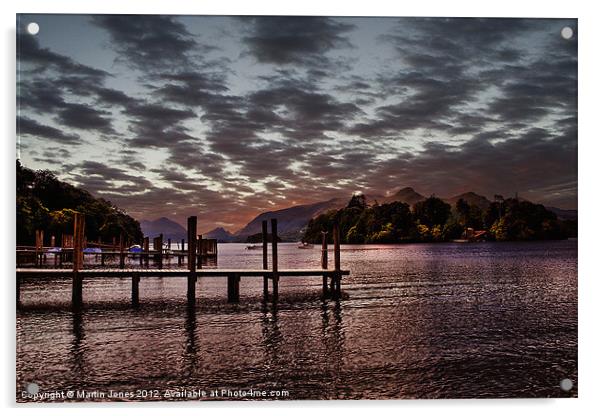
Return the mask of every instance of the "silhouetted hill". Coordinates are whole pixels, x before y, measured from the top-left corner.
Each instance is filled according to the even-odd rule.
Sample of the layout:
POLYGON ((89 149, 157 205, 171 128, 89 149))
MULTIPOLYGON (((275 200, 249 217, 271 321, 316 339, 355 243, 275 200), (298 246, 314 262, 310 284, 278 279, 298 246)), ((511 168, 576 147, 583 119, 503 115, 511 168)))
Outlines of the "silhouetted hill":
POLYGON ((144 235, 152 238, 163 234, 164 240, 170 239, 175 242, 175 241, 188 238, 186 229, 179 224, 165 217, 162 217, 153 221, 145 220, 140 221, 141 228, 144 235))
POLYGON ((233 234, 226 230, 222 227, 218 227, 202 235, 204 239, 205 238, 210 239, 215 239, 221 243, 233 242, 235 238, 233 234))
POLYGON ((491 203, 486 197, 477 194, 473 192, 467 192, 462 194, 451 197, 444 200, 453 207, 455 207, 458 200, 462 199, 470 205, 474 205, 478 206, 481 210, 485 211, 491 203))
POLYGON ((95 241, 100 240, 109 242, 121 235, 129 242, 139 242, 142 237, 139 222, 124 211, 107 200, 95 197, 85 190, 58 179, 53 173, 47 170, 33 170, 23 167, 18 159, 16 165, 16 218, 17 244, 35 244, 35 230, 44 230, 45 245, 50 244, 52 235, 56 238, 55 243, 59 244, 63 235, 71 235, 73 231, 73 217, 76 212, 85 215, 85 234, 88 241, 95 241))
POLYGON ((399 202, 406 203, 411 207, 422 200, 426 199, 426 197, 416 192, 413 188, 409 187, 404 187, 394 194, 383 198, 378 201, 382 204, 390 203, 395 201, 399 202))
POLYGON ((285 241, 299 241, 303 234, 303 230, 311 218, 332 209, 338 209, 346 206, 348 199, 334 198, 330 200, 306 205, 299 205, 284 209, 262 213, 256 217, 244 227, 235 233, 236 239, 245 241, 246 237, 254 234, 261 233, 261 226, 263 219, 268 221, 272 218, 278 219, 278 235, 285 241))
MULTIPOLYGON (((278 218, 278 234, 285 241, 301 241, 309 220, 330 210, 344 208, 349 203, 349 198, 337 198, 312 204, 294 206, 276 211, 262 213, 256 217, 244 227, 233 235, 233 241, 244 242, 248 236, 261 232, 261 222, 273 218, 278 218)), ((385 197, 377 195, 366 195, 365 199, 368 205, 372 206, 375 201, 382 205, 397 201, 408 204, 411 208, 417 203, 427 198, 410 187, 405 187, 393 194, 385 197)), ((464 199, 468 204, 478 206, 481 210, 486 211, 491 203, 486 197, 471 191, 442 200, 454 207, 460 198, 464 199)), ((577 210, 563 210, 551 207, 546 207, 561 219, 577 219, 577 210)))
POLYGON ((576 210, 568 210, 552 207, 550 207, 546 206, 545 208, 554 213, 555 213, 558 218, 562 220, 577 220, 578 216, 578 211, 576 210))

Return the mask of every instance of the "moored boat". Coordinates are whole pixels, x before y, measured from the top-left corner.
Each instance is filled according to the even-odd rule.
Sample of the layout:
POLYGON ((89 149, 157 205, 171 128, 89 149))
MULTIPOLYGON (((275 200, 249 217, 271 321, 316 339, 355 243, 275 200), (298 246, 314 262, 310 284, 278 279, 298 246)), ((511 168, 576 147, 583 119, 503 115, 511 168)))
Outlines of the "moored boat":
POLYGON ((298 246, 299 249, 313 249, 314 245, 306 242, 301 242, 298 246))

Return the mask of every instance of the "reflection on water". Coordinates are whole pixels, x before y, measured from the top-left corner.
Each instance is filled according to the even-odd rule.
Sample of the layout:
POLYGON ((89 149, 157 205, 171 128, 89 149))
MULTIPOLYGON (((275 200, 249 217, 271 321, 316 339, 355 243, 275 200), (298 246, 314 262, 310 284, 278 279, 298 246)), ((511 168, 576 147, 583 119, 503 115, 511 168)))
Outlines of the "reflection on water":
MULTIPOLYGON (((142 278, 140 285, 140 308, 130 308, 130 278, 92 279, 84 282, 84 309, 75 313, 69 308, 70 280, 24 281, 21 294, 24 307, 17 312, 17 398, 26 382, 38 382, 42 391, 76 389, 96 390, 175 389, 233 389, 288 390, 292 399, 501 397, 564 397, 577 395, 577 241, 541 243, 449 244, 390 246, 343 246, 342 264, 353 273, 343 281, 343 300, 321 300, 321 278, 282 278, 279 305, 262 300, 262 279, 241 278, 241 304, 226 304, 226 278, 202 278, 197 285, 198 304, 193 309, 186 306, 186 278, 142 278), (572 378, 576 387, 564 394, 557 386, 562 378, 572 378)), ((219 267, 259 267, 262 252, 246 251, 243 245, 220 245, 219 267)), ((299 250, 293 245, 281 244, 280 267, 319 267, 319 250, 299 250)))

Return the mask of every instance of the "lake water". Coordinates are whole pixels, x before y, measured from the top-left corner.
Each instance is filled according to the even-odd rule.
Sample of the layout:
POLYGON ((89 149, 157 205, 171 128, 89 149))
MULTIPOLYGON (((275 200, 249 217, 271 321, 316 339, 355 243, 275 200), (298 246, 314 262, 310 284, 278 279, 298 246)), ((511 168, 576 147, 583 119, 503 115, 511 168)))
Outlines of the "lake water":
MULTIPOLYGON (((24 281, 21 290, 22 307, 17 313, 17 399, 21 401, 25 384, 35 382, 42 392, 97 391, 106 395, 88 400, 180 400, 178 393, 210 394, 218 389, 218 398, 248 394, 268 394, 267 398, 304 399, 372 399, 506 397, 568 397, 577 395, 577 241, 556 242, 342 246, 342 265, 352 273, 343 279, 343 298, 338 301, 321 299, 321 278, 281 278, 279 305, 262 302, 262 278, 241 278, 240 304, 226 304, 226 278, 202 278, 197 285, 198 304, 193 310, 186 307, 186 278, 142 278, 140 285, 140 309, 130 307, 131 279, 95 279, 84 282, 84 310, 75 314, 70 308, 70 280, 24 281), (559 389, 559 382, 568 377, 575 385, 569 393, 559 389)), ((246 250, 243 244, 219 244, 219 268, 261 268, 261 250, 246 250)), ((279 244, 279 268, 304 268, 320 266, 320 249, 300 250, 293 244, 279 244)))

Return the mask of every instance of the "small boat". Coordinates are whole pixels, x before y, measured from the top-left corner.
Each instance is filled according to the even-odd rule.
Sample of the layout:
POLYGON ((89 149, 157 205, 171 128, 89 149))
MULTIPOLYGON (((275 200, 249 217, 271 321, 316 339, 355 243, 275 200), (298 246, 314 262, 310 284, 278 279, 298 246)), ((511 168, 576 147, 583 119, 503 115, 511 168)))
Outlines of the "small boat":
POLYGON ((88 247, 83 249, 83 253, 88 253, 88 254, 92 253, 94 254, 98 254, 102 253, 102 249, 101 248, 93 247, 88 247))
POLYGON ((142 249, 140 245, 133 245, 128 248, 128 250, 129 252, 136 253, 142 252, 142 249))
POLYGON ((313 249, 314 247, 314 245, 306 242, 301 242, 298 246, 299 249, 313 249))
POLYGON ((252 244, 254 245, 247 245, 246 248, 248 250, 255 250, 260 248, 262 248, 258 245, 252 244))

